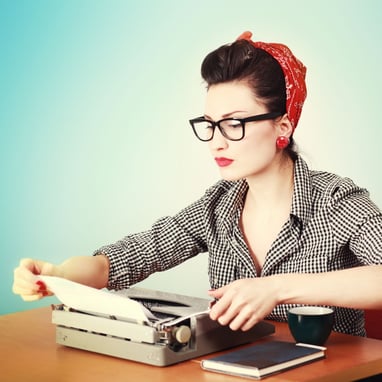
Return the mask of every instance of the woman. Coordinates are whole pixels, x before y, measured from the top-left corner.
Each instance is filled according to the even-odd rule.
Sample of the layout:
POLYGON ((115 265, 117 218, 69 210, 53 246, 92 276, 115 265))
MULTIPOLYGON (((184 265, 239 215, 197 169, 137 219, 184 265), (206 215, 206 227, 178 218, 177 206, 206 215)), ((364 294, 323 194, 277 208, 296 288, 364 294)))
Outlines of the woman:
POLYGON ((125 288, 158 271, 166 270, 200 253, 208 252, 209 260, 210 296, 217 301, 210 311, 211 318, 236 330, 247 330, 265 317, 277 320, 286 320, 288 308, 297 304, 331 305, 335 310, 335 331, 365 336, 362 309, 382 307, 382 214, 370 200, 366 191, 349 180, 328 173, 312 171, 294 150, 293 136, 306 95, 304 66, 284 45, 251 41, 251 33, 245 32, 236 42, 219 48, 208 55, 202 65, 202 75, 208 86, 204 116, 189 121, 198 138, 208 143, 211 153, 220 169, 223 179, 209 189, 202 198, 173 217, 165 217, 157 221, 148 232, 128 236, 119 242, 99 249, 95 256, 73 257, 59 265, 25 258, 15 270, 13 290, 25 300, 34 300, 50 294, 35 275, 55 275, 98 288, 107 287, 111 289, 125 288))

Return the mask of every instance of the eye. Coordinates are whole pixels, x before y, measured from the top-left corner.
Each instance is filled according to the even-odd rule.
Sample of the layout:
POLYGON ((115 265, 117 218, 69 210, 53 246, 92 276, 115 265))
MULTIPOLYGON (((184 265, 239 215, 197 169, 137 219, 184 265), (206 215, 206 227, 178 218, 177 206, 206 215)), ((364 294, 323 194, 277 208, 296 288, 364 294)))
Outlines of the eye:
POLYGON ((223 120, 222 124, 224 128, 235 129, 240 128, 241 126, 241 122, 238 120, 232 119, 228 119, 224 121, 223 120))
POLYGON ((212 125, 211 121, 205 120, 206 121, 202 121, 200 124, 200 126, 204 129, 209 129, 213 128, 213 123, 212 125))

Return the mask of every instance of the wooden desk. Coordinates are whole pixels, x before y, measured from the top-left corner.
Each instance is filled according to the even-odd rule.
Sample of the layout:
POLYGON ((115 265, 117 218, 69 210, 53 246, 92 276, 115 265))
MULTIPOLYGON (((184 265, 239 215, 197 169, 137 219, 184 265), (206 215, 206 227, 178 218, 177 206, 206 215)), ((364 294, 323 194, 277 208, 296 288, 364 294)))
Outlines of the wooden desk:
MULTIPOLYGON (((55 327, 51 322, 51 309, 47 307, 17 313, 0 316, 0 380, 4 382, 43 382, 47 381, 86 382, 110 381, 185 382, 220 382, 245 381, 246 379, 234 377, 203 371, 199 366, 200 358, 163 368, 136 363, 120 359, 57 345, 55 341, 55 327)), ((332 333, 327 345, 327 358, 319 361, 266 378, 266 382, 281 381, 333 381, 337 382, 354 380, 382 372, 382 341, 362 338, 336 333, 332 333)), ((285 323, 276 323, 276 334, 259 341, 271 341, 274 339, 293 340, 285 323)))

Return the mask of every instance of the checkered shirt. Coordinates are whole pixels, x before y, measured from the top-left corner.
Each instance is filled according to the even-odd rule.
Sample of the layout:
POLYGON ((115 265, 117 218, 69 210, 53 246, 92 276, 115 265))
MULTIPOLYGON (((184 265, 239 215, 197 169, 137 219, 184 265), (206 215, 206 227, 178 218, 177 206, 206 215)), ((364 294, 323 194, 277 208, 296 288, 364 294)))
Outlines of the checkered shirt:
MULTIPOLYGON (((349 179, 328 173, 309 170, 301 156, 295 162, 294 181, 294 191, 290 217, 283 227, 267 254, 260 277, 284 273, 315 273, 332 271, 365 265, 382 264, 382 214, 369 198, 368 191, 358 187, 349 179)), ((206 191, 204 196, 174 216, 161 218, 147 231, 141 233, 129 235, 114 244, 102 247, 95 254, 104 253, 110 259, 110 272, 108 288, 113 289, 126 288, 146 278, 152 273, 169 269, 198 254, 208 252, 209 260, 208 271, 211 288, 218 288, 237 279, 259 277, 239 226, 239 221, 248 187, 245 179, 233 182, 221 180, 206 191)), ((335 323, 334 330, 355 335, 365 335, 363 313, 359 310, 335 307, 335 323)), ((296 305, 285 304, 276 306, 268 318, 286 322, 288 309, 296 305)))

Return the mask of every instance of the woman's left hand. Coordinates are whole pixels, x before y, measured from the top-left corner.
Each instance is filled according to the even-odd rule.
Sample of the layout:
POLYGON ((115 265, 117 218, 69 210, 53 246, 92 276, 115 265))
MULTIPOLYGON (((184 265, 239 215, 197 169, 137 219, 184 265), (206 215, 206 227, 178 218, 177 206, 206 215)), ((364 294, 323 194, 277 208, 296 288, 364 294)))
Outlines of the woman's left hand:
POLYGON ((260 278, 254 278, 240 279, 218 289, 209 291, 210 296, 218 300, 211 308, 210 315, 211 319, 216 320, 222 325, 228 325, 233 330, 238 330, 247 331, 267 316, 279 302, 277 299, 277 285, 276 278, 272 277, 264 277, 260 278))

